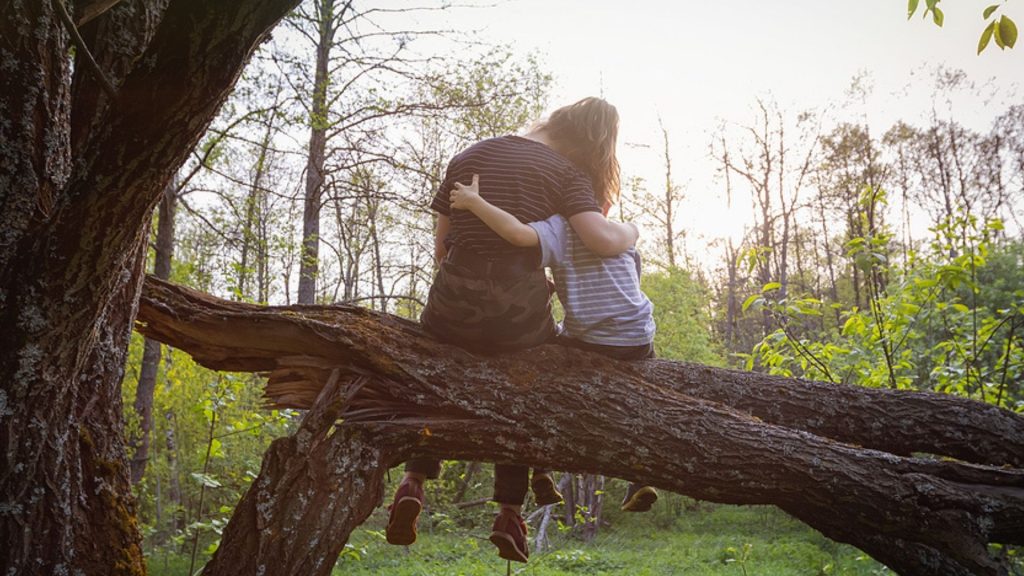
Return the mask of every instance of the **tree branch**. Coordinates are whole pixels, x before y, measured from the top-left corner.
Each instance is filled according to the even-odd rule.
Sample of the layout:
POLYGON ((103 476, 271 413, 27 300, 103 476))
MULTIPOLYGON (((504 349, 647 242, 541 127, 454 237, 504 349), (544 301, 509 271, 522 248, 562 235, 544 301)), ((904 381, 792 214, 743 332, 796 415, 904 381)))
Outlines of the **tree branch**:
MULTIPOLYGON (((835 540, 851 543, 906 574, 934 574, 937 566, 949 574, 1005 574, 1005 562, 988 554, 987 542, 1024 543, 1024 470, 903 457, 842 442, 799 429, 800 423, 827 430, 814 420, 853 420, 855 425, 840 432, 871 436, 859 427, 886 429, 890 437, 903 433, 899 409, 894 418, 873 407, 866 416, 853 413, 877 401, 882 405, 932 409, 953 407, 959 418, 997 416, 997 428, 989 431, 1019 453, 1024 442, 1024 418, 1004 410, 953 398, 831 385, 662 361, 627 363, 553 345, 496 357, 477 356, 427 337, 416 323, 351 306, 264 307, 226 301, 149 278, 140 302, 139 331, 189 352, 201 364, 216 369, 270 372, 266 395, 279 406, 316 407, 318 395, 337 370, 348 377, 365 376, 364 385, 343 404, 339 438, 371 437, 382 467, 416 456, 519 463, 626 478, 717 503, 776 505, 835 540), (756 411, 788 426, 766 421, 724 404, 699 397, 719 383, 718 396, 739 406, 756 404, 756 411), (768 393, 751 401, 746 395, 764 386, 768 393)), ((328 517, 348 508, 363 511, 380 494, 376 479, 357 473, 369 485, 343 494, 328 517)), ((309 540, 345 540, 360 518, 323 529, 310 525, 309 540)), ((341 482, 354 486, 350 470, 309 487, 316 496, 341 482)), ((942 426, 967 435, 976 433, 954 420, 942 426)), ((289 477, 316 463, 292 460, 289 477)), ((272 490, 258 478, 249 493, 272 490)), ((273 566, 285 573, 293 566, 285 558, 273 566)), ((283 518, 269 530, 275 534, 291 521, 283 518)), ((268 476, 267 482, 287 494, 287 487, 268 476)), ((282 456, 274 448, 265 467, 282 456)), ((225 533, 225 544, 238 545, 225 533)))
POLYGON ((116 96, 116 91, 114 87, 106 77, 93 56, 64 5, 62 0, 51 0, 55 10, 76 47, 81 53, 98 83, 101 85, 107 95, 113 100, 116 96))

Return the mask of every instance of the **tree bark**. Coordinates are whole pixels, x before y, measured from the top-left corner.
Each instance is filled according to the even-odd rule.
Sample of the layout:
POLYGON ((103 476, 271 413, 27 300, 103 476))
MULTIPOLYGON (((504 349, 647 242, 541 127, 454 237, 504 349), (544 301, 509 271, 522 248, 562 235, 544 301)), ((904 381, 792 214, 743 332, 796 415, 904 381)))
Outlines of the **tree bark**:
POLYGON ((334 0, 318 0, 316 4, 319 28, 318 41, 316 45, 315 73, 310 123, 310 134, 306 173, 303 220, 303 234, 297 302, 301 304, 314 304, 316 295, 316 280, 319 268, 318 253, 320 238, 320 222, 321 198, 323 190, 328 121, 327 89, 330 81, 329 70, 330 56, 336 30, 334 6, 334 0))
MULTIPOLYGON (((259 533, 229 527, 221 547, 232 552, 230 563, 214 560, 207 574, 276 573, 328 574, 332 561, 313 569, 308 558, 333 558, 350 533, 380 498, 382 469, 413 456, 507 462, 619 477, 706 500, 734 504, 774 504, 831 538, 857 547, 904 574, 1007 574, 1006 562, 987 553, 987 542, 1024 544, 1024 470, 901 456, 853 444, 863 437, 886 445, 890 439, 871 432, 876 427, 903 432, 901 420, 881 413, 875 421, 854 412, 875 403, 905 407, 911 421, 906 429, 928 452, 944 455, 954 436, 980 433, 960 422, 982 422, 981 439, 1001 435, 1005 454, 1020 455, 1024 449, 1024 417, 973 402, 936 395, 845 387, 655 360, 628 364, 552 345, 504 356, 481 357, 428 338, 416 323, 350 306, 263 307, 229 302, 149 278, 141 301, 139 330, 188 352, 201 364, 214 369, 269 372, 267 396, 276 405, 306 407, 332 415, 278 444, 293 443, 300 452, 289 460, 286 474, 303 482, 281 481, 280 454, 273 449, 231 523, 251 527, 266 508, 294 511, 306 521, 297 524, 286 514, 258 520, 259 533), (328 498, 331 491, 337 498, 314 516, 305 512, 309 500, 328 498), (756 392, 762 419, 745 413, 748 392, 756 392), (934 423, 935 407, 957 414, 955 422, 934 423), (284 542, 303 553, 293 558, 277 551, 284 542), (331 464, 323 477, 319 450, 329 451, 331 464), (826 420, 851 420, 851 424, 831 427, 817 420, 826 420), (836 430, 843 439, 818 435, 821 430, 836 430), (342 392, 331 391, 338 381, 349 381, 342 392), (701 394, 717 394, 721 401, 707 400, 701 394), (913 427, 928 428, 932 435, 922 434, 913 427)), ((984 454, 978 460, 997 462, 1004 456, 984 454)))
POLYGON ((571 473, 563 473, 560 483, 560 488, 564 483, 564 489, 561 489, 564 499, 564 522, 567 527, 574 527, 576 523, 577 500, 576 495, 575 474, 571 473))
MULTIPOLYGON (((131 482, 136 485, 142 480, 149 457, 149 450, 153 425, 153 404, 157 373, 161 356, 161 343, 145 338, 142 362, 140 369, 135 399, 133 407, 139 419, 139 436, 135 440, 135 452, 131 460, 131 482)), ((159 204, 154 263, 154 276, 167 281, 170 277, 174 239, 174 222, 177 197, 177 187, 173 181, 165 187, 159 204)))
POLYGON ((603 495, 605 483, 605 477, 599 474, 584 474, 578 477, 576 495, 577 505, 584 521, 582 525, 575 526, 582 540, 589 542, 596 538, 602 520, 603 504, 603 495))
POLYGON ((70 66, 68 36, 50 2, 16 2, 0 12, 0 112, 0 273, 0 539, 0 573, 137 574, 145 572, 133 507, 124 442, 120 384, 133 311, 142 279, 142 242, 148 232, 149 216, 162 190, 207 126, 256 44, 296 1, 210 2, 195 0, 125 0, 96 13, 82 34, 105 77, 116 88, 116 96, 107 95, 85 65, 70 66))

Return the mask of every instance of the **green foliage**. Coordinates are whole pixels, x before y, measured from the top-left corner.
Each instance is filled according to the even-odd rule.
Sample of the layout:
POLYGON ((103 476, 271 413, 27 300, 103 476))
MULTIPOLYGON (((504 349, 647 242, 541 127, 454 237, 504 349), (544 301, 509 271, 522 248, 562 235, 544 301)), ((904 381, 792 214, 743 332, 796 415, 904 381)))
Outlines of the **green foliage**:
POLYGON ((539 117, 547 100, 553 80, 552 76, 543 70, 537 57, 531 54, 521 60, 517 59, 511 48, 496 49, 472 62, 457 62, 439 72, 431 83, 432 99, 450 109, 447 129, 461 135, 466 143, 517 132, 539 117))
MULTIPOLYGON (((937 5, 940 0, 926 0, 926 7, 922 14, 922 17, 926 17, 930 12, 932 15, 933 21, 937 26, 942 27, 944 20, 944 15, 941 9, 937 5)), ((908 20, 915 14, 919 4, 919 0, 908 0, 908 20)))
POLYGON ((997 44, 1000 48, 1013 48, 1017 39, 1018 31, 1016 25, 1009 17, 1004 15, 998 20, 998 24, 993 27, 994 36, 997 44))
POLYGON ((1024 392, 1019 383, 1024 375, 1024 351, 1020 342, 1024 325, 1024 290, 1019 288, 1024 277, 1019 264, 1024 248, 1020 241, 1000 240, 1001 221, 982 222, 962 215, 932 229, 933 238, 923 253, 910 252, 906 265, 891 263, 887 255, 892 252, 892 237, 884 229, 871 236, 855 238, 847 243, 846 257, 870 279, 867 308, 834 304, 843 321, 838 328, 821 333, 798 329, 809 317, 821 315, 822 303, 812 298, 767 299, 768 286, 748 301, 768 307, 781 326, 758 343, 746 360, 749 369, 759 366, 775 374, 796 375, 862 385, 938 391, 969 397, 1024 412, 1024 392))
MULTIPOLYGON (((986 7, 982 13, 982 19, 988 22, 980 37, 977 50, 979 55, 983 52, 993 38, 1000 49, 1013 48, 1017 38, 1017 26, 1010 17, 1005 15, 989 20, 1002 5, 994 4, 986 7)), ((926 0, 926 5, 921 17, 926 17, 931 12, 933 23, 937 26, 942 27, 944 23, 944 14, 938 6, 939 0, 926 0)), ((919 0, 908 0, 908 19, 913 17, 919 6, 919 0)))
POLYGON ((708 303, 710 299, 707 288, 699 281, 693 278, 689 271, 679 268, 672 268, 667 271, 647 274, 642 277, 642 289, 654 305, 654 317, 657 328, 655 346, 658 357, 720 366, 724 364, 720 347, 715 343, 711 329, 711 317, 708 303))
MULTIPOLYGON (((291 428, 293 411, 268 411, 260 408, 262 384, 258 377, 247 374, 226 374, 209 371, 199 366, 185 353, 164 346, 153 402, 154 426, 150 436, 149 459, 143 481, 134 488, 139 502, 138 513, 145 537, 145 548, 149 555, 174 554, 191 549, 194 538, 198 535, 198 549, 210 555, 235 505, 260 469, 262 456, 272 439, 287 434, 291 428), (203 492, 203 505, 199 508, 200 492, 203 492)), ((142 338, 136 334, 132 339, 123 390, 128 439, 136 436, 139 422, 132 408, 142 356, 142 338)))

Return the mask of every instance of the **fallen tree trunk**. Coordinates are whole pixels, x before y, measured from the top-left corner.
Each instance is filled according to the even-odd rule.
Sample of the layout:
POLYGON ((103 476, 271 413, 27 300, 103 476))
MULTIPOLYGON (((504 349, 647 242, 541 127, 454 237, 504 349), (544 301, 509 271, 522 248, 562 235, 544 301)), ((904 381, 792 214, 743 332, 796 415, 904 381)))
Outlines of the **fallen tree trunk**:
POLYGON ((630 364, 552 345, 498 357, 481 357, 428 338, 415 323, 349 306, 262 307, 230 302, 148 278, 140 304, 140 332, 185 350, 211 369, 269 372, 267 396, 275 405, 313 408, 310 414, 330 414, 271 447, 260 475, 236 510, 208 574, 295 573, 326 574, 347 537, 380 501, 380 473, 412 455, 517 463, 625 478, 717 503, 776 505, 833 539, 856 546, 903 574, 1007 574, 1006 563, 988 554, 987 543, 1024 544, 1024 470, 900 456, 882 450, 891 442, 895 451, 963 452, 977 461, 1018 463, 1024 441, 1024 417, 971 402, 935 395, 859 389, 658 361, 630 364), (902 424, 875 406, 900 406, 897 418, 918 418, 905 429, 915 442, 888 439, 903 433, 902 424), (974 436, 999 439, 1000 451, 962 450, 974 436), (945 425, 935 423, 934 409, 953 411, 959 420, 945 425), (812 423, 815 418, 848 420, 842 426, 812 423), (958 429, 960 421, 976 422, 978 428, 958 429), (870 416, 852 414, 863 406, 870 416))

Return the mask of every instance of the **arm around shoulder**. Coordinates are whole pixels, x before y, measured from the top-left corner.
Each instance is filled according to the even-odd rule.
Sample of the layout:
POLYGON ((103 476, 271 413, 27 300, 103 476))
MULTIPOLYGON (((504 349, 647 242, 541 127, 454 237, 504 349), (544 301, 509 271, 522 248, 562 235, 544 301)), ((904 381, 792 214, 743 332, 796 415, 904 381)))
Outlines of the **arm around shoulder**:
POLYGON ((510 213, 486 201, 479 193, 479 176, 474 173, 471 185, 467 185, 456 182, 450 194, 451 208, 470 211, 488 226, 492 230, 512 245, 519 247, 532 247, 538 245, 537 233, 529 226, 520 222, 517 218, 510 213))
POLYGON ((610 221, 598 212, 589 211, 576 214, 569 218, 570 225, 589 250, 602 257, 609 257, 618 255, 635 245, 638 238, 638 229, 631 223, 620 223, 610 221))

